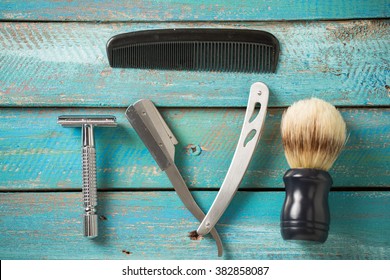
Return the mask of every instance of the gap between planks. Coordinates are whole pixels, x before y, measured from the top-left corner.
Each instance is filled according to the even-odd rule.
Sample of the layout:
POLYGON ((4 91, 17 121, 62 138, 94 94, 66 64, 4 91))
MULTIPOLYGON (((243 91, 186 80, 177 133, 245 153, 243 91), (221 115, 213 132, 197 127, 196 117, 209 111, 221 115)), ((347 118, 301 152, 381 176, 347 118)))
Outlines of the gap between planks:
MULTIPOLYGON (((353 187, 333 186, 330 192, 365 192, 386 191, 390 191, 390 187, 376 186, 357 186, 353 187)), ((81 192, 81 190, 67 188, 65 189, 37 189, 33 190, 29 189, 5 190, 0 190, 0 193, 72 193, 81 192)), ((124 192, 173 192, 176 191, 172 188, 139 188, 135 189, 131 188, 115 188, 111 189, 106 188, 102 189, 98 189, 98 192, 117 192, 115 193, 124 192)), ((283 188, 265 188, 261 189, 243 188, 239 188, 239 192, 253 192, 257 193, 266 192, 283 192, 286 190, 283 188)), ((219 188, 189 188, 190 191, 199 192, 197 191, 218 192, 219 188)))
POLYGON ((285 20, 281 19, 269 20, 261 20, 263 19, 255 20, 251 19, 247 20, 244 19, 240 20, 177 20, 166 20, 162 21, 150 20, 116 20, 112 21, 108 20, 87 20, 83 21, 79 20, 39 20, 37 19, 31 20, 23 19, 25 20, 13 19, 0 19, 0 23, 25 23, 29 24, 36 23, 55 23, 70 24, 74 23, 83 24, 104 25, 117 24, 180 24, 186 23, 191 24, 236 24, 243 23, 247 24, 264 23, 284 23, 288 22, 295 23, 322 22, 344 22, 362 20, 388 20, 388 17, 371 17, 367 18, 359 17, 350 17, 348 18, 339 18, 341 19, 333 18, 307 19, 293 19, 285 20))
MULTIPOLYGON (((81 107, 65 105, 66 106, 62 106, 54 105, 56 106, 44 105, 34 106, 25 107, 23 108, 34 109, 80 109, 84 108, 89 109, 117 109, 117 110, 121 109, 125 112, 128 107, 124 106, 89 106, 81 107)), ((235 109, 246 108, 246 106, 232 106, 226 107, 216 106, 198 107, 194 106, 192 107, 184 106, 186 107, 175 106, 169 107, 171 106, 156 106, 160 109, 165 110, 179 110, 183 109, 194 110, 209 110, 217 109, 221 110, 230 109, 235 109)), ((339 109, 390 109, 390 104, 386 104, 380 105, 379 103, 375 105, 333 105, 339 109)), ((22 107, 13 105, 9 106, 1 104, 0 109, 20 109, 24 107, 22 107)), ((290 106, 268 106, 268 107, 276 110, 285 109, 290 106)))

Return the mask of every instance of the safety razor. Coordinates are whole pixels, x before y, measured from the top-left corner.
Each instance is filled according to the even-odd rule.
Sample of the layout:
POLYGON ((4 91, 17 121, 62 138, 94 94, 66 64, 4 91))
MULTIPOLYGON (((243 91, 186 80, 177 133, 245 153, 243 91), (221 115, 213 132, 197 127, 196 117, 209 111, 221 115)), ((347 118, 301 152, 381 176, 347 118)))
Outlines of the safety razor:
POLYGON ((83 201, 85 210, 83 223, 84 225, 84 236, 91 238, 98 236, 98 217, 96 213, 97 199, 96 167, 96 153, 94 135, 93 131, 95 127, 116 127, 117 125, 115 116, 105 115, 64 115, 58 117, 58 123, 65 127, 81 127, 82 131, 82 185, 83 201))

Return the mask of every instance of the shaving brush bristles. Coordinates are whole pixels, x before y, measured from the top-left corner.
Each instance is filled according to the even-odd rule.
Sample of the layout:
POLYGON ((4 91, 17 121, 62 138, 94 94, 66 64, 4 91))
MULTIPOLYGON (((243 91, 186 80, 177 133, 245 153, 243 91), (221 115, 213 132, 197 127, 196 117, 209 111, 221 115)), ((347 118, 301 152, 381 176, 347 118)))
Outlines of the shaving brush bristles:
POLYGON ((300 240, 320 242, 325 242, 328 236, 330 221, 330 213, 328 201, 328 195, 333 182, 328 171, 338 156, 345 142, 346 136, 346 125, 341 115, 334 106, 322 100, 314 98, 296 102, 283 113, 281 124, 281 134, 287 160, 291 168, 284 174, 283 179, 285 185, 286 195, 281 214, 281 234, 284 240, 300 240))
POLYGON ((290 106, 283 114, 281 124, 281 135, 287 161, 291 168, 307 168, 318 169, 328 171, 336 160, 346 141, 346 125, 340 113, 334 106, 329 103, 317 98, 312 98, 299 101, 290 106))

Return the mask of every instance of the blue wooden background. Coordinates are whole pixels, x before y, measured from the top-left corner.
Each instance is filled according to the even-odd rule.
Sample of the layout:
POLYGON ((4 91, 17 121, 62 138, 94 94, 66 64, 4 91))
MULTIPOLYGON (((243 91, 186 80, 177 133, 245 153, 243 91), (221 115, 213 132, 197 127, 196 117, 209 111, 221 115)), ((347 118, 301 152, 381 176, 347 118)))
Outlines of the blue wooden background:
POLYGON ((390 259, 390 0, 298 1, 231 1, 227 3, 188 0, 174 1, 149 0, 138 1, 0 1, 0 259, 217 259, 214 240, 190 241, 186 233, 197 228, 198 223, 181 203, 164 173, 158 167, 123 115, 126 107, 141 98, 150 98, 159 106, 164 117, 178 139, 176 159, 179 168, 201 207, 207 211, 216 195, 229 166, 241 128, 250 85, 257 80, 266 83, 271 90, 270 103, 264 134, 239 191, 217 227, 224 243, 224 259, 390 259), (338 106, 347 123, 350 139, 330 172, 334 180, 330 203, 332 221, 328 241, 321 245, 298 244, 281 240, 279 229, 279 216, 284 197, 282 177, 287 167, 279 134, 280 118, 285 107, 297 100, 312 96, 320 97, 338 106), (216 27, 266 30, 274 34, 281 43, 280 60, 276 74, 207 73, 122 69, 110 69, 105 52, 105 44, 112 35, 136 30, 174 27, 216 27), (80 129, 63 129, 55 122, 60 114, 114 114, 118 119, 119 126, 115 129, 96 129, 100 227, 100 236, 95 240, 84 239, 81 233, 81 174, 80 129), (191 153, 191 146, 199 146, 203 151, 198 155, 191 153))

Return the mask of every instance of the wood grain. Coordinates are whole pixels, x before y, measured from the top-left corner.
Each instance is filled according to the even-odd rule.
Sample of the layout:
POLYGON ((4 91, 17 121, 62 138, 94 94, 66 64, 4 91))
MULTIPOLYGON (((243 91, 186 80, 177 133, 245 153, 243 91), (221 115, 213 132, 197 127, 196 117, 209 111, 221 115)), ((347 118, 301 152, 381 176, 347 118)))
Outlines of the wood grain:
POLYGON ((224 259, 390 259, 390 193, 386 191, 390 186, 390 62, 390 2, 386 0, 298 1, 277 0, 273 1, 255 0, 215 2, 186 0, 176 1, 150 0, 134 1, 74 0, 48 0, 26 1, 0 0, 0 259, 218 259, 215 243, 209 236, 201 241, 190 241, 186 233, 197 228, 198 223, 182 204, 164 173, 157 165, 124 116, 125 108, 142 97, 152 99, 161 109, 163 116, 180 142, 176 149, 176 162, 201 209, 209 209, 228 169, 240 132, 250 85, 258 80, 266 83, 271 90, 270 105, 264 133, 252 162, 238 192, 217 227, 224 243, 224 259), (280 212, 284 197, 282 175, 288 169, 278 131, 283 108, 298 100, 316 95, 340 107, 348 127, 349 141, 331 171, 335 186, 330 194, 331 226, 329 238, 325 244, 309 245, 282 241, 279 230, 280 212), (106 41, 113 35, 136 30, 192 27, 257 29, 272 32, 282 45, 277 74, 252 74, 113 69, 109 68, 105 50, 106 41), (99 193, 99 236, 96 240, 83 239, 81 225, 82 218, 80 128, 64 128, 57 124, 59 114, 113 114, 118 118, 119 128, 96 128, 98 185, 99 193), (200 154, 192 152, 192 148, 202 149, 200 154))
MULTIPOLYGON (((0 110, 0 185, 0 190, 16 190, 81 189, 81 133, 79 128, 63 128, 55 122, 60 114, 111 114, 117 116, 119 128, 96 128, 97 162, 98 185, 100 189, 130 189, 173 188, 164 172, 160 171, 154 160, 124 116, 125 108, 111 109, 38 109, 12 108, 0 110)), ((180 142, 176 149, 176 162, 190 188, 219 188, 230 164, 240 133, 245 111, 244 109, 163 109, 162 114, 180 142), (202 151, 198 156, 189 148, 193 145, 201 147, 202 151)), ((339 187, 390 186, 390 145, 389 125, 390 121, 390 109, 341 109, 342 114, 347 124, 349 136, 346 146, 330 172, 334 180, 334 185, 339 187)), ((240 187, 258 190, 265 188, 283 187, 282 177, 288 166, 285 159, 279 131, 282 109, 272 109, 268 111, 263 137, 240 187)))
POLYGON ((322 1, 318 0, 308 1, 290 1, 286 0, 266 1, 262 0, 228 1, 219 2, 211 1, 195 1, 185 0, 177 1, 155 0, 131 1, 115 1, 93 0, 83 1, 79 0, 73 1, 62 0, 58 1, 48 0, 26 1, 2 0, 0 4, 0 18, 8 20, 35 20, 88 21, 190 21, 265 20, 343 19, 354 18, 380 18, 389 16, 389 2, 385 0, 358 0, 322 1))
MULTIPOLYGON (((83 238, 81 228, 81 193, 1 193, 0 198, 0 245, 0 259, 217 259, 216 245, 212 239, 207 237, 201 241, 191 241, 187 236, 188 232, 197 228, 198 223, 183 206, 174 192, 120 192, 99 193, 100 236, 93 240, 83 238)), ((256 192, 238 192, 217 227, 224 244, 224 259, 388 259, 390 255, 390 217, 388 213, 390 198, 390 192, 339 192, 330 194, 331 224, 328 240, 323 244, 301 244, 283 241, 280 235, 279 224, 280 214, 285 192, 260 193, 256 192)), ((193 192, 196 199, 204 209, 208 209, 217 192, 193 192)))
POLYGON ((141 98, 148 98, 153 100, 160 106, 195 107, 246 107, 249 86, 253 83, 259 81, 266 83, 271 90, 270 106, 286 106, 297 100, 315 95, 327 100, 337 105, 350 106, 388 106, 390 102, 389 94, 390 20, 359 20, 358 21, 318 22, 290 22, 182 23, 118 23, 106 24, 84 23, 20 23, 0 22, 0 106, 72 106, 125 107, 141 98), (281 51, 280 60, 276 74, 253 74, 192 72, 122 69, 113 69, 109 67, 105 52, 105 45, 108 39, 115 34, 143 29, 172 28, 177 27, 216 27, 254 29, 266 30, 274 34, 281 42, 281 51))

